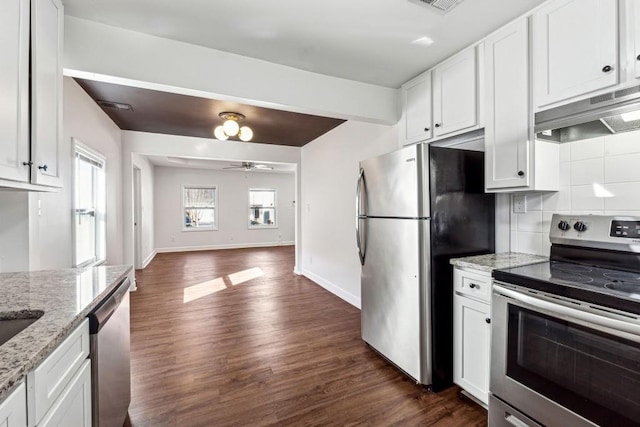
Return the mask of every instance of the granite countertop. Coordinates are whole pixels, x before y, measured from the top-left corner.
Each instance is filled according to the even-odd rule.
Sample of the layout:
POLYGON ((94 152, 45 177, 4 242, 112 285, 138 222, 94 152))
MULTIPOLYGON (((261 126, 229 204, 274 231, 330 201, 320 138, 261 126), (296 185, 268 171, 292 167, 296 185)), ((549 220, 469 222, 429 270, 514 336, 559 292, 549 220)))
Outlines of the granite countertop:
POLYGON ((465 267, 487 272, 491 272, 495 269, 499 269, 515 267, 548 261, 548 257, 530 254, 510 252, 482 255, 451 259, 450 264, 460 267, 465 267))
POLYGON ((0 401, 2 401, 14 387, 16 383, 20 381, 55 349, 84 319, 88 314, 131 270, 131 266, 118 265, 43 271, 4 273, 0 274, 0 319, 20 318, 31 313, 44 312, 41 317, 25 329, 0 346, 0 401))

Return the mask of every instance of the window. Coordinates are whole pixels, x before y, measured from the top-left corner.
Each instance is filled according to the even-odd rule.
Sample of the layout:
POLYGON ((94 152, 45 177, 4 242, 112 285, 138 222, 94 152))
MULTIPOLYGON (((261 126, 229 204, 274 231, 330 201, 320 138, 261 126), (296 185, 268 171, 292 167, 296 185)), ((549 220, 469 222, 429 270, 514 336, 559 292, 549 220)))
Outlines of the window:
POLYGON ((213 230, 217 229, 216 207, 217 195, 217 188, 214 186, 183 186, 183 230, 213 230))
POLYGON ((249 228, 277 228, 276 203, 276 189, 261 189, 251 188, 249 191, 249 228))
POLYGON ((75 141, 74 148, 75 155, 74 164, 74 266, 85 266, 102 262, 106 259, 106 197, 105 160, 103 156, 82 145, 79 141, 75 141))

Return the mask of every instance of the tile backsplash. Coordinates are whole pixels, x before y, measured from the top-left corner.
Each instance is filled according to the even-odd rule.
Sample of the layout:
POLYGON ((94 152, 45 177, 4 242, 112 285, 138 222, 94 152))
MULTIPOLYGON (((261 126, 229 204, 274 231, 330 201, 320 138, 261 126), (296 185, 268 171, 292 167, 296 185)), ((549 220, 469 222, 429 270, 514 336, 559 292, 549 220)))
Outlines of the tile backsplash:
POLYGON ((572 214, 599 214, 640 216, 640 130, 620 134, 560 144, 560 191, 548 193, 526 193, 526 213, 514 213, 513 195, 511 196, 510 223, 510 249, 514 251, 544 255, 549 255, 550 245, 548 237, 553 213, 572 214))

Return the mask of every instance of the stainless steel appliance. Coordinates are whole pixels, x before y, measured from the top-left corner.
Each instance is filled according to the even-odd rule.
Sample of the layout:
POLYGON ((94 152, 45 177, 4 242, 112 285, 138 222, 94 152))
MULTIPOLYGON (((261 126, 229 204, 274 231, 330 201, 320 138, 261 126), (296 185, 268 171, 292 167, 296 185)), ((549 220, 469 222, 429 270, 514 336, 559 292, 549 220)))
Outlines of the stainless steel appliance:
POLYGON ((452 385, 453 358, 452 295, 452 271, 449 261, 452 257, 489 253, 494 250, 494 218, 495 200, 493 195, 484 193, 484 158, 482 152, 414 145, 360 163, 360 176, 357 187, 357 240, 362 268, 361 277, 362 339, 379 353, 419 383, 431 386, 436 391, 452 385))
POLYGON ((493 271, 492 328, 489 426, 640 426, 640 218, 612 216, 553 215, 550 235, 552 246, 549 262, 493 271))
POLYGON ((90 355, 92 363, 92 403, 93 427, 122 427, 126 418, 131 398, 130 385, 130 329, 129 296, 130 280, 125 278, 112 292, 89 316, 90 326, 90 355))
POLYGON ((539 112, 535 114, 535 130, 537 138, 559 142, 568 142, 640 129, 640 85, 614 91, 539 112))

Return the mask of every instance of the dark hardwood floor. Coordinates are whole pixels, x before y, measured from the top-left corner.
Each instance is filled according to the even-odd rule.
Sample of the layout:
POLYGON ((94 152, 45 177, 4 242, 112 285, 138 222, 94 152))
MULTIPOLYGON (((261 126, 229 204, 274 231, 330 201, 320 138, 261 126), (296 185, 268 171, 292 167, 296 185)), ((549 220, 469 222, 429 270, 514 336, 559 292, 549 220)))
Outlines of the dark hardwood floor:
POLYGON ((320 425, 343 426, 486 426, 486 411, 460 396, 457 386, 435 395, 414 384, 374 353, 360 340, 360 311, 306 278, 293 274, 294 247, 279 247, 164 254, 158 254, 147 268, 136 272, 138 288, 131 298, 132 400, 129 412, 131 426, 303 426, 320 425))

